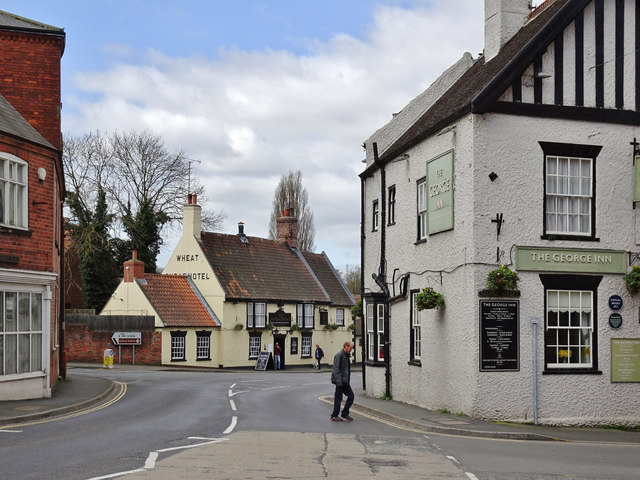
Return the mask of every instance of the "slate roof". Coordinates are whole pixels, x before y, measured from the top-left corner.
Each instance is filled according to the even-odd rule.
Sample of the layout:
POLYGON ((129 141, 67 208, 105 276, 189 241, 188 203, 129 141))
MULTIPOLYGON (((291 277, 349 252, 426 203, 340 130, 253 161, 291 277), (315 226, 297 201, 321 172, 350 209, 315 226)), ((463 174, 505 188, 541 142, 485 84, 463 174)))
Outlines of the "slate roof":
POLYGON ((27 141, 55 150, 55 147, 50 143, 23 117, 18 112, 1 94, 0 97, 0 131, 27 141))
MULTIPOLYGON (((331 295, 320 283, 314 272, 308 265, 301 253, 284 242, 253 237, 237 235, 203 232, 201 245, 206 257, 223 289, 227 300, 246 300, 296 302, 330 304, 332 300, 331 295)), ((328 291, 334 291, 333 285, 328 291)))
MULTIPOLYGON (((458 118, 471 112, 483 113, 492 102, 496 100, 511 83, 515 75, 519 75, 531 62, 538 51, 545 48, 561 30, 567 24, 572 20, 576 12, 583 9, 588 0, 555 0, 544 7, 534 16, 504 45, 493 59, 485 63, 484 57, 479 58, 449 89, 422 114, 415 123, 384 151, 380 155, 379 160, 383 163, 388 163, 409 149, 453 122, 458 118)), ((360 176, 366 176, 379 167, 374 162, 360 176)))
POLYGON ((308 252, 303 252, 302 254, 308 264, 324 288, 330 299, 332 304, 338 306, 347 306, 351 307, 355 304, 355 300, 342 281, 324 251, 320 254, 308 252))
POLYGON ((158 314, 162 322, 168 327, 218 327, 222 324, 202 296, 198 289, 188 276, 182 275, 145 274, 145 279, 135 279, 141 289, 158 314))
POLYGON ((45 32, 58 33, 63 33, 64 29, 39 22, 26 18, 4 11, 0 10, 0 28, 10 29, 15 30, 36 31, 41 33, 45 32))

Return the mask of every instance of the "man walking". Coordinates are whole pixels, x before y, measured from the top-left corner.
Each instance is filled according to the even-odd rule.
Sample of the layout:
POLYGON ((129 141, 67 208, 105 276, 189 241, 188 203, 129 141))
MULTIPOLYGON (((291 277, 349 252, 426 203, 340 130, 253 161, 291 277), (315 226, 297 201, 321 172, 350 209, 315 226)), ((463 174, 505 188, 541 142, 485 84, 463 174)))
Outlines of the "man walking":
POLYGON ((343 349, 336 354, 334 358, 331 378, 331 382, 335 385, 334 402, 334 407, 331 416, 331 421, 343 421, 343 419, 349 422, 353 422, 353 418, 349 415, 349 411, 354 401, 354 394, 350 384, 350 354, 354 346, 352 342, 346 341, 343 346, 343 349), (339 416, 343 393, 347 398, 341 415, 339 416))
POLYGON ((321 363, 323 356, 324 358, 324 353, 321 347, 317 344, 316 343, 315 355, 316 363, 315 367, 319 370, 321 369, 321 363))

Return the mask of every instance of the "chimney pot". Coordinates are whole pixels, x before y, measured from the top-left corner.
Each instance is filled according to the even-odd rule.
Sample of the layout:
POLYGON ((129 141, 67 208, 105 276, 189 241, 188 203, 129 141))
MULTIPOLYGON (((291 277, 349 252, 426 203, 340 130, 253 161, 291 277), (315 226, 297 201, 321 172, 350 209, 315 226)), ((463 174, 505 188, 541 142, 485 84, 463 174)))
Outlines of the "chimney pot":
POLYGON ((187 200, 188 200, 187 204, 192 204, 192 194, 188 194, 188 196, 187 200))
POLYGON ((193 204, 197 204, 197 194, 193 194, 192 199, 193 204))

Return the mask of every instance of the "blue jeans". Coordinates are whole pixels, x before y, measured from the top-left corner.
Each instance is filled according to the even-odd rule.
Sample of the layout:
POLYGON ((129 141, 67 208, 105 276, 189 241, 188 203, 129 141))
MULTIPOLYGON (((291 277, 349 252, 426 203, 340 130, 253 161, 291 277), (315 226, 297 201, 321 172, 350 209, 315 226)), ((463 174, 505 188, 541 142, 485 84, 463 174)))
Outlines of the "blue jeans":
POLYGON ((274 358, 274 367, 276 370, 280 369, 280 355, 275 355, 274 358))
POLYGON ((351 407, 354 401, 355 396, 353 391, 350 385, 348 384, 341 386, 336 386, 335 390, 334 399, 334 407, 331 417, 338 417, 340 410, 343 394, 346 395, 347 399, 344 407, 342 411, 342 415, 344 416, 348 415, 351 407))

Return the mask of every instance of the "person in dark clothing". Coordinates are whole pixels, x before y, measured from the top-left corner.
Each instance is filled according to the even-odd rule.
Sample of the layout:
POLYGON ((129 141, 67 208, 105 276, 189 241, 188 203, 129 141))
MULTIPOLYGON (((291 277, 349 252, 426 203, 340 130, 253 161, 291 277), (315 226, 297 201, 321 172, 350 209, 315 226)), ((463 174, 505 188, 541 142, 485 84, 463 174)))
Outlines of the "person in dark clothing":
POLYGON ((334 402, 334 407, 331 416, 331 421, 343 421, 343 419, 350 422, 354 419, 349 415, 349 411, 354 401, 355 396, 350 385, 350 354, 355 344, 349 341, 344 343, 343 349, 336 354, 334 358, 331 378, 331 382, 335 385, 334 402), (346 395, 347 399, 341 415, 339 416, 342 399, 343 395, 346 395))
POLYGON ((324 356, 324 353, 320 346, 317 343, 315 351, 316 367, 319 370, 321 367, 321 361, 324 356))
POLYGON ((281 356, 282 350, 279 344, 275 342, 274 353, 274 369, 278 371, 281 367, 281 356))

